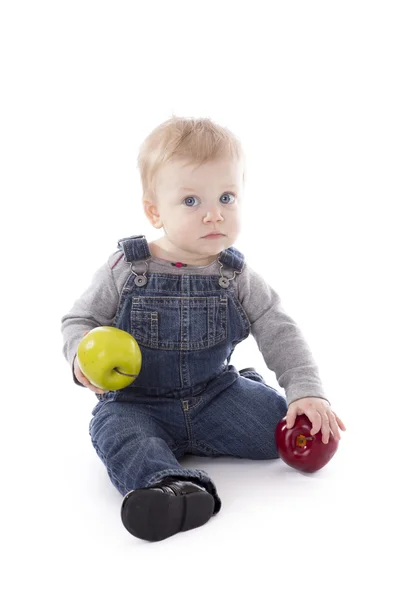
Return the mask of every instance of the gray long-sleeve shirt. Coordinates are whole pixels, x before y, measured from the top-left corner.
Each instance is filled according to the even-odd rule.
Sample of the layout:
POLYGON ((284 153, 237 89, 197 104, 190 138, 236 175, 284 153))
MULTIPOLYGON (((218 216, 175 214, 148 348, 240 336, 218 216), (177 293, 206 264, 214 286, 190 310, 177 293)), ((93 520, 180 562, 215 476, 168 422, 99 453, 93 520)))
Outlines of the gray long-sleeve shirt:
MULTIPOLYGON (((316 364, 309 347, 296 323, 283 309, 279 295, 266 281, 245 262, 243 271, 230 283, 251 324, 251 330, 268 368, 275 373, 278 383, 285 391, 288 404, 300 398, 310 396, 324 398, 329 402, 324 392, 316 364)), ((62 317, 63 352, 72 369, 78 345, 85 331, 104 325, 111 326, 116 313, 122 288, 130 273, 130 265, 120 258, 123 251, 117 250, 111 254, 105 263, 94 273, 91 283, 84 293, 77 299, 68 313, 62 317)), ((206 266, 187 266, 179 269, 166 260, 154 257, 148 260, 148 273, 172 273, 220 275, 220 266, 217 260, 206 266)), ((224 274, 232 271, 224 265, 224 274)))

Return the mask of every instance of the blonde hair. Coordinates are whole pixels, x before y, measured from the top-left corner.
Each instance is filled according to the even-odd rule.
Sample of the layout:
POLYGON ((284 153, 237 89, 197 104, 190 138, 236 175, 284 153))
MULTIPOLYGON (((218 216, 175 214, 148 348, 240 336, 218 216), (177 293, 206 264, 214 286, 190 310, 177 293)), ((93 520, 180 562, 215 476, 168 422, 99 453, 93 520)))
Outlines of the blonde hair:
POLYGON ((173 116, 155 128, 148 136, 141 145, 138 157, 138 163, 143 191, 143 198, 154 195, 154 182, 157 171, 163 165, 174 159, 187 159, 187 164, 200 165, 210 161, 226 158, 244 159, 244 153, 240 142, 230 130, 215 123, 210 118, 184 118, 173 116))

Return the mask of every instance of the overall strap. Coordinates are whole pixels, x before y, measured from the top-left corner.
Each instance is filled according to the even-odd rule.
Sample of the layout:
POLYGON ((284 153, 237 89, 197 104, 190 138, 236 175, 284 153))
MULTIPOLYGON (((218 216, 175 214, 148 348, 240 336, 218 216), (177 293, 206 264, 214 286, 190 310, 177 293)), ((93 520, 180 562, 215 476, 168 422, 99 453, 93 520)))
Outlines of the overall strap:
POLYGON ((230 281, 234 280, 236 276, 241 273, 244 265, 244 255, 240 251, 233 247, 230 247, 220 253, 218 260, 220 267, 220 274, 219 283, 220 287, 224 288, 228 288, 230 284, 230 281), (224 266, 227 266, 233 269, 233 274, 230 278, 224 274, 223 269, 224 266))
POLYGON ((244 264, 244 255, 238 250, 232 246, 227 249, 222 251, 219 256, 220 261, 226 265, 230 267, 236 271, 242 271, 244 264))
MULTIPOLYGON (((229 287, 229 282, 235 279, 236 275, 242 272, 244 264, 244 255, 237 249, 232 246, 221 252, 219 256, 218 261, 221 266, 220 271, 219 285, 224 288, 229 287), (233 270, 233 276, 227 277, 222 270, 224 266, 229 267, 233 270)), ((125 261, 131 263, 142 261, 146 261, 151 258, 151 254, 148 244, 144 235, 136 235, 120 239, 117 247, 123 251, 125 261)), ((147 262, 145 273, 139 275, 133 271, 131 266, 132 273, 136 276, 134 281, 136 285, 141 286, 146 285, 147 281, 146 272, 147 274, 147 262)))
POLYGON ((120 239, 118 242, 118 248, 122 250, 124 254, 124 260, 127 262, 134 262, 144 260, 151 258, 150 250, 148 244, 144 235, 136 235, 129 237, 120 239))

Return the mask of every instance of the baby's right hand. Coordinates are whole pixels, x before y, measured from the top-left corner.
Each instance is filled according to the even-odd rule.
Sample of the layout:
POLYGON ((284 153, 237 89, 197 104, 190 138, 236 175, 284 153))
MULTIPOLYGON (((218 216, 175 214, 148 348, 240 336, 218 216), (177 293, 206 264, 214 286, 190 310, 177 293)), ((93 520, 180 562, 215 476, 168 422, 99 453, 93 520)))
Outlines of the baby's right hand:
MULTIPOLYGON (((78 364, 77 360, 77 356, 75 356, 73 366, 74 373, 76 378, 81 384, 89 389, 94 392, 100 394, 104 394, 107 390, 95 387, 85 376, 82 372, 78 364)), ((89 332, 85 332, 84 337, 87 333, 89 332)))
POLYGON ((91 384, 91 382, 85 377, 77 363, 77 357, 75 357, 74 362, 74 373, 77 380, 83 385, 92 391, 99 394, 103 394, 107 391, 102 389, 98 388, 91 384))

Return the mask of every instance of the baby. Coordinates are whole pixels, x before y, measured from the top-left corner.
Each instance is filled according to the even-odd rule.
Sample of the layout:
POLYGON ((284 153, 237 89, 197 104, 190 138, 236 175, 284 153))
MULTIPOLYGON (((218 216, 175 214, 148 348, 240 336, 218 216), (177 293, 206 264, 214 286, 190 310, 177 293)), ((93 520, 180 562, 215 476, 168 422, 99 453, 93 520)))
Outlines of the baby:
POLYGON ((286 415, 288 428, 293 427, 297 415, 306 414, 313 424, 312 435, 320 431, 326 444, 331 431, 337 441, 345 427, 326 398, 312 354, 298 326, 284 310, 277 292, 246 262, 243 254, 233 246, 239 234, 244 182, 244 157, 241 145, 231 132, 208 119, 189 119, 173 117, 150 133, 140 149, 139 166, 143 189, 143 208, 151 224, 165 234, 149 243, 142 234, 120 239, 117 248, 94 274, 91 284, 62 319, 63 353, 71 366, 74 382, 96 392, 98 401, 88 428, 94 448, 105 466, 112 483, 122 493, 121 520, 131 534, 143 540, 158 541, 180 532, 201 526, 220 511, 221 503, 215 484, 204 470, 183 467, 178 460, 186 454, 211 457, 228 456, 258 460, 279 458, 274 436, 277 423, 286 415), (87 331, 102 325, 113 326, 130 332, 139 344, 142 354, 142 368, 135 382, 121 390, 109 391, 95 388, 82 373, 76 361, 77 346, 87 331), (230 362, 233 349, 252 333, 266 364, 276 375, 279 386, 285 390, 285 397, 264 382, 263 377, 252 368, 237 370, 230 362))

